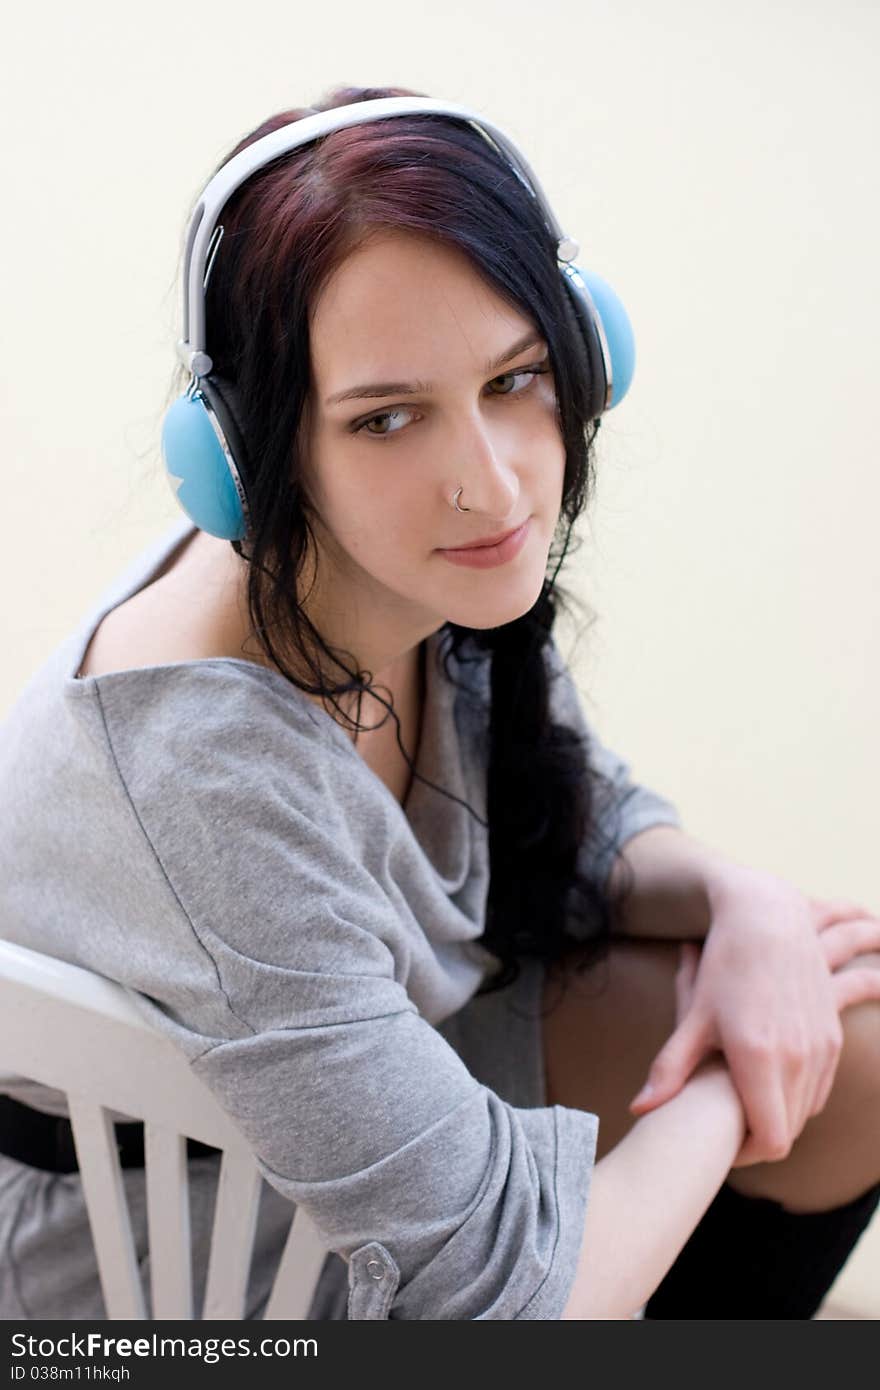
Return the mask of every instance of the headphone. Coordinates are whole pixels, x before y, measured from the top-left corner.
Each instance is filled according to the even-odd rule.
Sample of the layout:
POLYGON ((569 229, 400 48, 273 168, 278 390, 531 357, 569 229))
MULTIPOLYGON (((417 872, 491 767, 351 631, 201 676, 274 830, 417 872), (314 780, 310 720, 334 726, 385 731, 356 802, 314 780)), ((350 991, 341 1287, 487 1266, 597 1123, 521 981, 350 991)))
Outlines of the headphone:
POLYGON ((183 335, 177 343, 177 355, 192 376, 186 391, 168 409, 162 427, 162 449, 166 473, 179 505, 199 529, 221 539, 244 540, 250 521, 246 489, 244 432, 238 420, 234 385, 216 374, 205 341, 205 289, 223 232, 220 217, 228 198, 255 172, 279 156, 341 128, 406 114, 442 114, 468 122, 506 157, 512 169, 537 203, 555 241, 559 268, 585 344, 594 389, 590 419, 617 405, 628 391, 634 370, 635 350, 633 333, 626 311, 611 287, 597 275, 574 265, 580 246, 562 232, 535 174, 510 137, 486 118, 459 104, 426 98, 390 97, 354 103, 302 118, 258 139, 226 163, 207 183, 197 201, 186 235, 183 270, 183 335))

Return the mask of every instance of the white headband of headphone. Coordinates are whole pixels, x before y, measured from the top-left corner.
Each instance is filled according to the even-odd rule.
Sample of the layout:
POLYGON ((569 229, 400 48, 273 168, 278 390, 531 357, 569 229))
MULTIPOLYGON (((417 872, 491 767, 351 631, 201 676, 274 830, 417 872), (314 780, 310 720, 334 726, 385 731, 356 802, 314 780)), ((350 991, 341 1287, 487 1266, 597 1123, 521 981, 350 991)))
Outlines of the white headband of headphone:
POLYGON ((532 169, 513 141, 492 122, 460 104, 426 98, 390 97, 349 104, 297 120, 255 141, 230 160, 210 179, 198 199, 186 233, 183 272, 183 335, 176 345, 179 358, 194 377, 206 376, 213 368, 205 340, 205 290, 210 267, 207 257, 215 255, 220 239, 214 235, 222 209, 233 192, 261 167, 290 150, 342 127, 408 114, 436 114, 454 116, 473 125, 488 141, 501 149, 518 177, 539 205, 549 230, 557 243, 557 259, 566 264, 579 254, 578 244, 563 233, 532 169))

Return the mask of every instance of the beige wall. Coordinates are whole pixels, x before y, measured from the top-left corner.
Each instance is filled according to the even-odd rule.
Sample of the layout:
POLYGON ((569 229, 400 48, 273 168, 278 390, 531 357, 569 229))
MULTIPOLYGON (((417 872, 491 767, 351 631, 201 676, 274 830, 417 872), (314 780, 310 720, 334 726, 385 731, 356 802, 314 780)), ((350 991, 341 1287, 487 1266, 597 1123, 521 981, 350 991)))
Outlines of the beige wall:
MULTIPOLYGON (((880 575, 877 403, 880 273, 876 152, 880 12, 872 3, 760 0, 613 0, 408 4, 314 6, 217 0, 208 8, 156 0, 148 7, 54 4, 18 8, 4 93, 7 155, 2 255, 5 319, 2 372, 7 527, 3 555, 3 706, 122 564, 177 514, 157 451, 178 323, 177 261, 187 207, 218 157, 268 113, 315 99, 338 82, 405 85, 481 108, 520 141, 583 257, 621 292, 635 324, 640 358, 633 390, 602 430, 599 497, 569 581, 600 615, 577 654, 577 672, 601 735, 629 756, 638 775, 675 797, 689 829, 740 858, 790 876, 811 893, 853 896, 880 910, 877 828, 880 575)), ((854 1305, 880 1317, 880 1229, 875 1225, 838 1286, 854 1305)))

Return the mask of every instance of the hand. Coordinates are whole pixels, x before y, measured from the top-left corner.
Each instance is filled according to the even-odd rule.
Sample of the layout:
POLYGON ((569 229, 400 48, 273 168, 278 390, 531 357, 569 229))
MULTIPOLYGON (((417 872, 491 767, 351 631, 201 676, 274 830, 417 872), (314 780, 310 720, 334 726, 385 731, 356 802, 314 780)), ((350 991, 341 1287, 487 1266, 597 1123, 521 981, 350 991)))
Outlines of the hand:
POLYGON ((697 974, 701 956, 701 948, 698 943, 690 941, 682 941, 680 946, 679 963, 675 978, 676 1028, 683 1022, 692 1005, 697 974))
POLYGON ((782 879, 755 871, 737 869, 710 889, 711 923, 701 954, 694 943, 687 943, 690 964, 677 982, 677 1025, 650 1068, 648 1081, 654 1085, 649 1099, 642 1092, 628 1107, 640 1115, 675 1096, 708 1052, 722 1051, 743 1104, 749 1133, 734 1167, 786 1157, 808 1118, 825 1108, 844 1040, 839 1017, 844 1008, 865 999, 880 999, 880 970, 873 967, 842 969, 854 956, 880 947, 880 920, 853 902, 810 900, 782 879))

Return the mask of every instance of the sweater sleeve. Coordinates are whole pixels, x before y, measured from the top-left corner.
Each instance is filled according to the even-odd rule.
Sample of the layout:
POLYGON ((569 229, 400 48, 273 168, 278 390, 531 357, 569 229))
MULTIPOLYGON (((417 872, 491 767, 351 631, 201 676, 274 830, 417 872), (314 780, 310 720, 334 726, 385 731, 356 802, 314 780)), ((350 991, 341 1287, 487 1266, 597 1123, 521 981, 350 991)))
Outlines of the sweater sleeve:
MULTIPOLYGON (((324 968, 308 982, 314 1006, 305 1008, 296 982, 289 977, 283 1026, 269 1028, 259 1023, 260 987, 253 993, 248 1016, 257 1030, 249 1037, 219 1043, 196 1059, 195 1069, 249 1138, 264 1176, 279 1192, 308 1210, 328 1245, 349 1263, 349 1317, 454 1320, 559 1319, 574 1280, 595 1154, 598 1117, 559 1106, 518 1110, 472 1077, 454 1050, 408 1003, 388 974, 341 975, 324 968)), ((264 985, 280 968, 267 965, 264 985)), ((342 923, 332 922, 337 943, 342 923)))
POLYGON ((238 711, 246 738, 209 705, 201 709, 200 722, 180 719, 161 703, 132 722, 122 694, 105 691, 103 712, 117 767, 137 819, 171 891, 152 995, 157 1013, 192 1065, 250 1142, 262 1174, 280 1193, 309 1212, 327 1245, 348 1263, 350 1319, 559 1319, 574 1282, 595 1155, 598 1117, 561 1106, 516 1108, 477 1080, 442 1034, 422 1016, 406 985, 412 925, 365 867, 352 842, 353 818, 328 791, 346 776, 344 759, 310 767, 255 725, 246 705, 238 711))
POLYGON ((682 821, 676 806, 659 792, 641 784, 633 778, 630 764, 602 743, 585 716, 582 699, 570 671, 564 661, 553 638, 545 648, 550 682, 550 707, 554 720, 574 730, 585 742, 589 766, 593 775, 594 821, 587 843, 582 848, 580 868, 597 882, 605 886, 617 853, 631 837, 652 826, 662 824, 682 828, 682 821))

